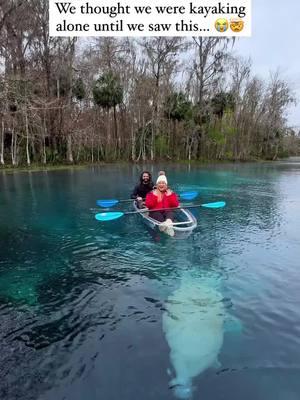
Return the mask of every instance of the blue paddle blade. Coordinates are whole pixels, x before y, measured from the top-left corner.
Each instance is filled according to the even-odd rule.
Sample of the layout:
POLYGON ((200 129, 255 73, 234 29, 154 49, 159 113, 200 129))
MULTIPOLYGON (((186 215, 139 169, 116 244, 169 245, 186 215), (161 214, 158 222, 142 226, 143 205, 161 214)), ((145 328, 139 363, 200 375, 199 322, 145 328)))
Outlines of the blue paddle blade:
POLYGON ((198 194, 198 192, 196 191, 189 191, 191 192, 186 192, 180 193, 180 199, 188 200, 192 200, 196 198, 198 194))
POLYGON ((96 204, 101 207, 107 208, 111 207, 115 205, 120 201, 115 199, 111 199, 109 200, 98 200, 97 199, 96 204))
POLYGON ((218 202, 215 202, 203 204, 201 205, 202 207, 211 208, 220 208, 225 206, 226 204, 226 202, 222 201, 218 202))
POLYGON ((95 215, 96 220, 101 221, 109 221, 117 219, 123 216, 125 214, 122 212, 102 212, 104 213, 99 213, 95 215))

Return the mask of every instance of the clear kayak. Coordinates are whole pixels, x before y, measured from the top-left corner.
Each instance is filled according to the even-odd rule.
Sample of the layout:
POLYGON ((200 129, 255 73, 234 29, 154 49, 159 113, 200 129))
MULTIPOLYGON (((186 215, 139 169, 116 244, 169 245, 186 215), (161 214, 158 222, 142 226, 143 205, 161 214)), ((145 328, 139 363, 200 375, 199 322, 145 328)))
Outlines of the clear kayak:
MULTIPOLYGON (((197 226, 197 221, 193 214, 186 209, 182 208, 183 209, 174 210, 175 217, 173 223, 174 234, 174 238, 181 239, 187 238, 193 231, 197 226)), ((141 209, 137 207, 136 202, 133 202, 133 206, 134 208, 142 218, 144 223, 150 228, 159 232, 160 230, 159 228, 162 223, 150 217, 149 212, 145 212, 145 208, 141 209)))

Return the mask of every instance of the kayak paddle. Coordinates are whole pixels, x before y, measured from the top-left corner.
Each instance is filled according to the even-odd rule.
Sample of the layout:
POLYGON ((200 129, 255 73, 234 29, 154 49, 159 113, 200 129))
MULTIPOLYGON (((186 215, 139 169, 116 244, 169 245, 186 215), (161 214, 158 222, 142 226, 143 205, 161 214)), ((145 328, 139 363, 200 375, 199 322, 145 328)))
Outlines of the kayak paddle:
POLYGON ((125 215, 128 215, 142 213, 154 211, 159 211, 172 210, 191 208, 201 207, 210 208, 221 208, 225 206, 227 204, 223 201, 218 201, 220 202, 215 202, 202 204, 187 206, 182 207, 166 208, 149 210, 147 209, 141 209, 140 211, 120 212, 122 211, 109 212, 97 213, 94 217, 99 221, 109 221, 117 219, 125 215))
MULTIPOLYGON (((119 199, 104 199, 100 200, 97 200, 96 203, 99 206, 105 208, 113 207, 114 206, 120 202, 131 202, 135 199, 117 200, 119 199)), ((193 200, 197 197, 198 193, 197 191, 192 191, 188 192, 189 191, 179 194, 180 199, 185 200, 193 200)))

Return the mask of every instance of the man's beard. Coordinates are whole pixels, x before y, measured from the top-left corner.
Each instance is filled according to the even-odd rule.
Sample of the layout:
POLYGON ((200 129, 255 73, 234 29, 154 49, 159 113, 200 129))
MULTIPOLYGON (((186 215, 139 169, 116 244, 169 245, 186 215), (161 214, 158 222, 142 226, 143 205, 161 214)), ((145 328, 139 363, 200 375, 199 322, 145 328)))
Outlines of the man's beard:
POLYGON ((143 184, 149 184, 150 180, 149 182, 149 179, 145 180, 143 180, 143 184))

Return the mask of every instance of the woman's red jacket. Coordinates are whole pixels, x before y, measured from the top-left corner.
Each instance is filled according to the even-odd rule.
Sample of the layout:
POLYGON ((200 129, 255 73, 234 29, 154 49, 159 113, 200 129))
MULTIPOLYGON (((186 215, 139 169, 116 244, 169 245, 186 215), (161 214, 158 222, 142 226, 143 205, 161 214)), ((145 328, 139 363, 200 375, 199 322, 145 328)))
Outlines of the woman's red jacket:
POLYGON ((158 201, 158 197, 152 192, 151 192, 147 194, 145 202, 146 207, 152 210, 164 208, 170 208, 177 207, 179 206, 179 202, 176 194, 173 192, 169 195, 164 194, 162 200, 163 201, 158 201))

